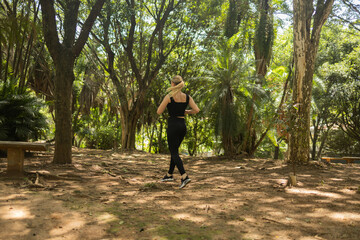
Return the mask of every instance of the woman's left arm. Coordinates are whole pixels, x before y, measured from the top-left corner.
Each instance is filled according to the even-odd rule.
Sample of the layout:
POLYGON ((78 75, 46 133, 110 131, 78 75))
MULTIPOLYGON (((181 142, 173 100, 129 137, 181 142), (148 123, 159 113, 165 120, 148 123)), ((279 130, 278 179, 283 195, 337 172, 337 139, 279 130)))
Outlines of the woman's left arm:
POLYGON ((189 98, 189 105, 191 108, 191 110, 187 110, 186 109, 185 114, 197 114, 200 110, 191 96, 189 96, 190 100, 189 98))
POLYGON ((162 102, 159 106, 157 110, 157 114, 161 115, 165 110, 168 103, 170 103, 170 97, 167 95, 166 95, 163 100, 162 102))

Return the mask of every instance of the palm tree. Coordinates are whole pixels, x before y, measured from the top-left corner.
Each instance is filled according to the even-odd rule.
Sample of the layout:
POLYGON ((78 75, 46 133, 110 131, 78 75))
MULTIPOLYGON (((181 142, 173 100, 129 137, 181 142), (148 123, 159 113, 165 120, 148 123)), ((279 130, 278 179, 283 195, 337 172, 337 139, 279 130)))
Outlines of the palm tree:
POLYGON ((216 135, 221 137, 222 147, 226 156, 239 153, 238 147, 242 140, 245 129, 245 124, 244 119, 246 111, 246 105, 251 102, 252 97, 253 87, 250 82, 250 66, 243 51, 237 48, 237 44, 238 34, 228 40, 224 39, 220 40, 213 58, 213 66, 208 75, 208 85, 203 87, 212 90, 210 94, 204 89, 204 98, 208 95, 207 99, 208 105, 215 129, 216 135))

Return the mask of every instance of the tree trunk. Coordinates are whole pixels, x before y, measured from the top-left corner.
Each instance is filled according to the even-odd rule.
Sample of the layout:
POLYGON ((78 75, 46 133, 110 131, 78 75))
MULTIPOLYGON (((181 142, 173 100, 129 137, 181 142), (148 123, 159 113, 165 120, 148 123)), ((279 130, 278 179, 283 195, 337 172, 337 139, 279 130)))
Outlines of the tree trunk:
POLYGON ((231 135, 228 135, 223 133, 222 136, 222 143, 224 151, 224 155, 229 156, 233 155, 235 154, 235 150, 231 135))
POLYGON ((56 128, 55 137, 55 142, 54 163, 63 164, 67 164, 72 162, 72 119, 71 105, 72 103, 72 85, 74 80, 73 65, 73 59, 61 58, 60 62, 56 64, 55 89, 55 130, 56 128))
POLYGON ((294 56, 295 74, 293 82, 293 105, 291 121, 292 130, 290 136, 289 146, 290 150, 290 161, 300 163, 308 163, 309 159, 310 139, 310 112, 311 104, 312 84, 314 69, 314 65, 320 37, 321 28, 325 22, 331 11, 334 0, 328 0, 326 1, 318 0, 316 6, 316 10, 314 13, 313 0, 293 0, 294 22, 294 56))
POLYGON ((317 147, 316 144, 319 137, 319 135, 321 131, 319 128, 320 126, 320 120, 318 116, 317 118, 313 120, 313 124, 314 132, 313 136, 312 136, 310 131, 310 135, 312 143, 312 151, 311 155, 313 161, 314 160, 316 159, 316 151, 317 147))
POLYGON ((134 111, 129 111, 125 113, 121 110, 121 127, 122 125, 121 133, 122 131, 121 140, 121 148, 123 149, 130 150, 134 150, 135 148, 135 144, 136 128, 139 117, 138 115, 134 113, 136 111, 132 110, 134 111))
POLYGON ((328 134, 330 130, 331 129, 327 129, 323 134, 323 135, 321 139, 321 143, 317 154, 316 159, 320 159, 322 151, 327 139, 328 134))
POLYGON ((105 1, 106 0, 96 0, 90 12, 81 29, 77 26, 78 19, 77 18, 80 4, 80 0, 65 1, 63 11, 64 15, 63 26, 64 30, 63 41, 60 42, 57 29, 60 24, 58 23, 59 19, 57 18, 53 0, 40 0, 42 15, 43 31, 46 44, 50 54, 54 62, 56 71, 55 82, 55 126, 56 130, 55 135, 55 149, 53 162, 59 164, 72 163, 72 138, 71 121, 72 85, 75 78, 73 71, 75 59, 79 56, 87 40, 90 31, 105 1), (79 38, 75 39, 77 31, 79 38))
POLYGON ((158 141, 158 153, 163 153, 165 152, 164 149, 165 148, 162 143, 163 143, 162 140, 162 136, 163 136, 162 134, 164 125, 162 120, 158 121, 160 122, 159 130, 158 141))
POLYGON ((274 156, 273 159, 275 160, 279 159, 280 147, 279 146, 275 146, 274 156))
POLYGON ((156 126, 154 123, 154 126, 151 127, 150 139, 149 144, 149 148, 148 152, 151 153, 153 143, 153 139, 156 126))

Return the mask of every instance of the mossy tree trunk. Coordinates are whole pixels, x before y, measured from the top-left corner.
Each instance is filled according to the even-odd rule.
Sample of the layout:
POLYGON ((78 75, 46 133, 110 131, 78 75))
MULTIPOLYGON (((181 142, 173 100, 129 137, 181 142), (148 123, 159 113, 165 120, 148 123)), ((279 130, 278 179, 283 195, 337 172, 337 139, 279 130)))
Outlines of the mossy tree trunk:
POLYGON ((313 0, 293 0, 294 24, 294 59, 295 73, 293 83, 293 106, 291 120, 292 132, 291 130, 289 146, 290 154, 290 161, 300 163, 306 163, 309 161, 310 139, 310 115, 312 88, 312 83, 313 79, 315 59, 317 54, 321 30, 323 25, 330 14, 334 0, 318 0, 314 10, 313 0))

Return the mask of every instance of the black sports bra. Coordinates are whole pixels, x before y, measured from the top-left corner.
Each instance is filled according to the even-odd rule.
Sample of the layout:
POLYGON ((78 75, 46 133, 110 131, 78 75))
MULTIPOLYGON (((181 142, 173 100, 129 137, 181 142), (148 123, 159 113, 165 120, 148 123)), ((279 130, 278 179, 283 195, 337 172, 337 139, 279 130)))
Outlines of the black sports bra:
POLYGON ((184 117, 185 115, 185 110, 189 102, 189 97, 186 93, 186 102, 175 102, 173 98, 174 97, 170 97, 171 102, 169 103, 168 103, 167 107, 170 117, 184 117))

